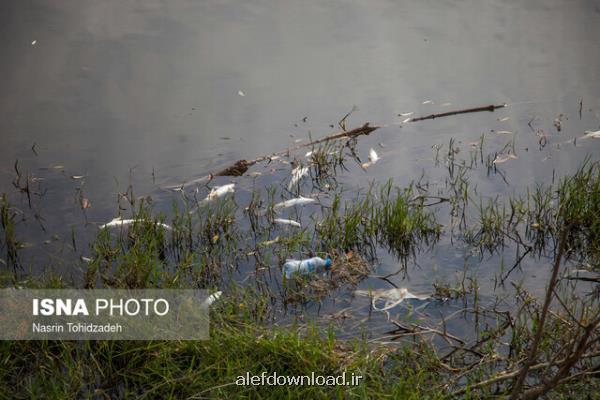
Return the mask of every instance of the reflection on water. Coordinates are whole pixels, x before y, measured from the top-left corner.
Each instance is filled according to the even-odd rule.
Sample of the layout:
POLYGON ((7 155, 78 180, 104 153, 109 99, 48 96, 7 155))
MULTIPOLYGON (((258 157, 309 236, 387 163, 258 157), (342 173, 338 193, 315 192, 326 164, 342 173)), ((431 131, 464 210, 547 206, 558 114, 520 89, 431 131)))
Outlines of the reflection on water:
MULTIPOLYGON (((117 214, 115 198, 132 181, 137 195, 152 195, 159 200, 158 208, 170 209, 170 195, 157 186, 196 177, 236 160, 278 151, 311 134, 316 137, 336 131, 337 121, 355 105, 359 109, 348 118, 351 126, 370 121, 384 127, 359 143, 365 158, 369 147, 384 144, 381 161, 366 171, 355 169, 342 179, 355 185, 392 178, 401 185, 419 177, 424 169, 434 179, 443 177, 433 169, 433 145, 446 144, 452 136, 465 148, 485 132, 488 144, 500 148, 514 136, 519 158, 505 165, 508 184, 498 176, 488 177, 485 170, 475 172, 472 183, 485 195, 509 193, 573 170, 587 154, 598 155, 599 142, 591 140, 576 148, 554 145, 600 127, 600 6, 590 1, 531 1, 521 5, 503 1, 417 1, 401 4, 391 1, 326 1, 316 2, 266 1, 151 1, 58 1, 4 2, 0 7, 0 76, 4 77, 0 99, 0 189, 25 210, 28 199, 12 187, 15 159, 21 172, 41 179, 35 209, 44 219, 21 226, 23 235, 31 239, 33 254, 47 254, 41 243, 56 234, 63 243, 74 232, 82 236, 95 234, 95 227, 84 222, 106 222, 117 214), (420 115, 460 108, 507 102, 510 106, 500 112, 466 115, 400 126, 405 111, 420 115), (82 192, 92 205, 83 215, 76 202, 82 192), (552 145, 540 149, 539 137, 548 134, 552 145), (564 115, 560 134, 552 124, 559 114, 564 115)), ((411 285, 425 290, 434 276, 446 276, 464 268, 464 255, 451 246, 442 246, 420 261, 429 268, 413 269, 411 285)), ((395 260, 382 259, 383 268, 394 269, 395 260)), ((68 262, 52 259, 56 267, 69 269, 68 262)), ((253 183, 241 180, 240 187, 247 192, 253 183)), ((494 268, 500 260, 487 260, 488 268, 494 268)))

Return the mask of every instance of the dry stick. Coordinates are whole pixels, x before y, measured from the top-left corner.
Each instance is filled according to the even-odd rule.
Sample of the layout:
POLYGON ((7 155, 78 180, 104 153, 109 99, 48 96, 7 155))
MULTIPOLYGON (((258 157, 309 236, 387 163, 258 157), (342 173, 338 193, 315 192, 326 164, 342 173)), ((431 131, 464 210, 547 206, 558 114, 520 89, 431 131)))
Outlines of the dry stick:
POLYGON ((546 294, 544 303, 537 329, 533 341, 532 345, 528 353, 527 358, 523 366, 519 371, 518 377, 511 394, 511 399, 517 399, 519 396, 526 377, 531 367, 534 363, 539 344, 541 340, 544 328, 546 317, 548 313, 549 307, 552 300, 555 288, 558 282, 557 278, 565 248, 566 248, 567 234, 569 227, 565 225, 561 232, 559 246, 551 277, 546 294))
POLYGON ((491 105, 480 107, 451 111, 443 113, 435 114, 431 114, 427 116, 419 117, 415 118, 411 118, 408 122, 414 122, 444 117, 468 113, 480 112, 487 111, 492 112, 498 109, 503 108, 507 106, 507 104, 503 104, 499 105, 491 105))
MULTIPOLYGON (((488 386, 492 384, 513 378, 519 373, 519 370, 515 370, 513 371, 504 371, 500 373, 494 377, 465 387, 451 393, 450 398, 455 397, 465 393, 469 390, 471 390, 485 386, 488 386)), ((549 367, 552 363, 546 362, 545 362, 530 366, 530 371, 535 371, 549 367)), ((582 354, 580 358, 583 359, 590 358, 594 358, 600 356, 600 352, 595 352, 591 353, 582 354)), ((565 362, 567 360, 565 359, 559 361, 559 363, 565 362)))
POLYGON ((557 363, 556 365, 561 367, 559 369, 552 378, 545 381, 541 384, 530 389, 524 392, 521 398, 525 400, 536 399, 556 386, 567 377, 568 373, 571 369, 581 358, 587 348, 588 340, 592 333, 597 329, 600 324, 600 318, 598 318, 585 328, 584 333, 577 346, 574 352, 561 363, 557 363))

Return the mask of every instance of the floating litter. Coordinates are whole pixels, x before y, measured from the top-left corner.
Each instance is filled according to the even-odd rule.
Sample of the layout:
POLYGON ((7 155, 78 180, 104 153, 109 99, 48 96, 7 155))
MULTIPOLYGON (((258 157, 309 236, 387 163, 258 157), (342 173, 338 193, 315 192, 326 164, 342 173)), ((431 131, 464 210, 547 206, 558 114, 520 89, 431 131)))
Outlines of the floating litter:
POLYGON ((354 292, 356 295, 372 297, 372 306, 375 311, 386 311, 395 307, 407 299, 427 300, 431 297, 428 295, 416 295, 408 291, 408 288, 395 288, 387 290, 377 290, 373 291, 363 290, 357 290, 354 292), (385 301, 383 307, 379 308, 376 304, 380 301, 385 301))

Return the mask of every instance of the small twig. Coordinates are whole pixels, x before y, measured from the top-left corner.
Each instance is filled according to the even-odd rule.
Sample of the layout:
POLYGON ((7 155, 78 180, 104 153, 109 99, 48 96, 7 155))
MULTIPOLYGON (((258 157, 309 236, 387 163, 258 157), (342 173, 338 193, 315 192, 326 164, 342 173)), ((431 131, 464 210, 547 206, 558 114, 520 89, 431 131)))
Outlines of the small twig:
POLYGON ((346 131, 346 123, 345 125, 346 120, 353 112, 357 110, 357 107, 354 105, 352 109, 346 114, 344 116, 338 123, 339 127, 344 131, 346 131))
MULTIPOLYGON (((519 374, 520 370, 519 369, 512 371, 503 371, 494 377, 463 388, 456 391, 452 393, 450 397, 455 397, 465 393, 467 390, 471 391, 474 389, 490 385, 494 383, 502 381, 513 378, 519 374)), ((530 366, 530 371, 537 371, 537 370, 549 367, 552 363, 546 362, 545 362, 530 366)), ((592 358, 600 356, 600 352, 591 353, 583 354, 580 359, 588 358, 592 358)), ((563 359, 558 362, 559 364, 567 361, 563 359)))
POLYGON ((520 265, 522 261, 533 249, 531 246, 527 246, 527 248, 525 252, 519 257, 511 268, 501 279, 501 284, 503 285, 505 281, 516 268, 520 265))
POLYGON ((492 112, 498 109, 503 108, 507 106, 507 104, 502 104, 500 105, 491 105, 480 107, 451 111, 443 113, 435 114, 431 114, 427 116, 412 118, 406 122, 414 122, 432 119, 450 116, 468 113, 480 112, 487 111, 492 112))
POLYGON ((526 360, 523 366, 518 372, 517 379, 511 393, 511 398, 514 399, 518 398, 521 392, 522 386, 532 365, 533 365, 544 330, 545 323, 550 304, 553 298, 554 290, 558 282, 558 274, 566 247, 567 238, 569 227, 565 225, 561 231, 559 241, 559 247, 553 267, 551 276, 546 293, 545 299, 531 347, 528 352, 526 360))

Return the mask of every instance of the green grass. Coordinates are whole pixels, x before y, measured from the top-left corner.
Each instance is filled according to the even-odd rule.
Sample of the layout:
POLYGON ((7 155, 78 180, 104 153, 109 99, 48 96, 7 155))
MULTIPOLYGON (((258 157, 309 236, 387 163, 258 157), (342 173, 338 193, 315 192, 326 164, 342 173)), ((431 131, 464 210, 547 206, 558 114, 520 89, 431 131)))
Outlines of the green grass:
POLYGON ((322 338, 315 328, 301 336, 294 329, 262 328, 225 317, 213 322, 211 339, 206 341, 162 342, 91 341, 83 342, 0 342, 0 399, 61 398, 142 398, 151 399, 174 398, 260 398, 271 399, 294 398, 326 399, 331 398, 374 398, 407 399, 442 398, 442 393, 436 389, 440 382, 434 366, 428 358, 410 350, 392 353, 384 348, 370 348, 360 341, 338 341, 331 335, 322 338), (353 373, 364 377, 359 386, 236 386, 236 379, 247 374, 259 375, 263 373, 293 376, 314 374, 327 376, 353 373))

